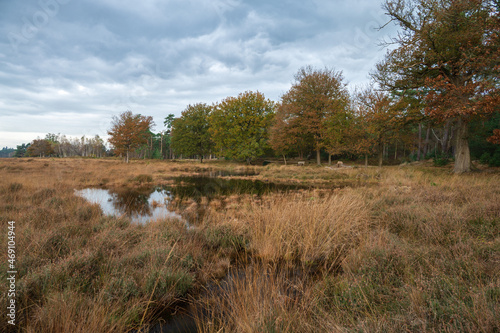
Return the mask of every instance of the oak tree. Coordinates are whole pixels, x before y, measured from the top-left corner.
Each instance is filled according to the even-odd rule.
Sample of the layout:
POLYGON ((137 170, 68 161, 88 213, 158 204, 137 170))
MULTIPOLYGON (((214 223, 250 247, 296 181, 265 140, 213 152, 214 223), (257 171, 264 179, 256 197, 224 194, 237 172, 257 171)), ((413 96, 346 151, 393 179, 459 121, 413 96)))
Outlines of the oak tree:
POLYGON ((470 171, 469 124, 475 117, 490 115, 500 101, 500 84, 498 80, 500 72, 500 24, 499 17, 500 3, 494 0, 386 0, 384 7, 391 20, 400 25, 401 31, 393 41, 398 47, 388 53, 384 61, 380 63, 374 76, 384 88, 402 94, 408 91, 417 91, 425 105, 425 113, 437 121, 452 121, 456 127, 454 148, 455 160, 454 172, 458 173, 470 171))
MULTIPOLYGON (((378 164, 381 168, 383 161, 383 152, 384 146, 397 136, 404 124, 404 120, 401 116, 400 112, 394 100, 387 94, 381 91, 377 91, 372 87, 369 87, 357 93, 356 99, 358 119, 362 125, 363 131, 363 138, 356 143, 355 150, 367 154, 372 151, 376 151, 378 155, 378 164)), ((359 127, 357 131, 352 131, 359 134, 359 127)))
POLYGON ((209 118, 210 126, 209 132, 215 145, 215 149, 216 153, 228 158, 239 160, 243 160, 249 163, 257 157, 261 156, 268 147, 268 131, 275 112, 275 103, 268 99, 266 99, 262 93, 249 91, 239 94, 239 97, 229 97, 214 105, 212 112, 209 118))
POLYGON ((37 139, 32 142, 31 143, 27 148, 26 152, 28 156, 37 156, 42 157, 49 156, 52 154, 54 154, 54 150, 52 145, 50 141, 46 139, 37 139))
POLYGON ((175 152, 179 154, 190 155, 197 155, 202 163, 203 161, 203 156, 212 152, 213 148, 213 143, 209 131, 209 125, 208 118, 212 109, 208 104, 201 104, 190 105, 183 111, 180 118, 175 119, 172 121, 171 144, 175 152))
POLYGON ((129 156, 130 152, 148 143, 149 136, 151 127, 154 125, 152 116, 143 116, 139 114, 135 115, 130 111, 126 111, 119 115, 113 117, 112 128, 108 131, 108 135, 110 135, 109 142, 115 149, 115 154, 125 155, 127 164, 129 161, 129 156))
POLYGON ((295 82, 289 91, 282 96, 282 101, 277 113, 277 120, 273 128, 273 132, 283 131, 283 133, 273 135, 278 141, 283 138, 288 146, 295 145, 299 150, 312 149, 316 150, 317 163, 320 164, 320 150, 329 147, 328 140, 332 143, 331 127, 329 129, 326 123, 334 117, 340 119, 344 117, 349 101, 349 97, 342 73, 331 69, 316 70, 311 67, 306 67, 299 70, 295 77, 295 82))

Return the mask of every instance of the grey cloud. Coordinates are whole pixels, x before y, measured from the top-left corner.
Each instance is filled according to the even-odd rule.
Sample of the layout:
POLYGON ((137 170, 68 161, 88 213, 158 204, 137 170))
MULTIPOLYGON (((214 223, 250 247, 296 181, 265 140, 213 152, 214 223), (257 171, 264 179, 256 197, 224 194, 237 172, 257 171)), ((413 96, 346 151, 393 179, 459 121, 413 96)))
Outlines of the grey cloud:
POLYGON ((26 142, 31 141, 30 135, 44 131, 75 135, 87 133, 95 127, 95 133, 104 136, 112 115, 128 109, 154 117, 159 130, 167 113, 180 114, 187 104, 202 102, 211 103, 247 90, 258 90, 275 101, 288 89, 297 70, 306 64, 318 67, 330 66, 342 71, 351 84, 366 83, 368 73, 384 53, 376 45, 377 41, 392 30, 378 32, 373 28, 385 22, 379 4, 370 0, 344 1, 302 1, 196 0, 147 0, 139 2, 130 0, 91 0, 87 1, 63 0, 21 1, 0 2, 0 145, 15 145, 11 137, 19 140, 20 132, 26 132, 26 142), (12 34, 22 35, 26 20, 32 22, 35 14, 44 10, 39 3, 60 2, 56 12, 25 41, 12 48, 12 34))

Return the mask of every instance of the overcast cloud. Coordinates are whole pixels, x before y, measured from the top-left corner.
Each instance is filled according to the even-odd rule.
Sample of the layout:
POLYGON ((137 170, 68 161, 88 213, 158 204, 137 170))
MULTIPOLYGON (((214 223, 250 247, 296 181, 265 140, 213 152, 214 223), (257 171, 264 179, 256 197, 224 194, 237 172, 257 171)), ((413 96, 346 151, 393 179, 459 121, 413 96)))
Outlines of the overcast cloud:
POLYGON ((163 120, 170 112, 178 116, 187 105, 202 102, 210 104, 248 90, 263 92, 266 97, 276 101, 290 88, 295 73, 303 66, 311 65, 318 68, 331 67, 342 71, 350 87, 369 82, 368 74, 387 51, 378 46, 380 41, 394 34, 393 26, 377 32, 376 27, 387 22, 378 0, 255 1, 245 0, 92 0, 0 0, 0 148, 29 142, 48 133, 59 133, 74 137, 99 135, 105 137, 113 116, 127 110, 153 117, 156 123, 155 131, 163 131, 163 120))

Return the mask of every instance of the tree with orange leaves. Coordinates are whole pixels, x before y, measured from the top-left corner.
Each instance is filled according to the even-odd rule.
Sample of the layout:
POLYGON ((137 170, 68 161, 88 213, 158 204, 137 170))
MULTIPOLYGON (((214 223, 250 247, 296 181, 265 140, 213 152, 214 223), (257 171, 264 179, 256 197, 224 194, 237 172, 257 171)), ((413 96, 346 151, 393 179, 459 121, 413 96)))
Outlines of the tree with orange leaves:
POLYGON ((150 128, 154 125, 153 118, 149 116, 147 117, 139 114, 135 115, 130 111, 126 111, 118 116, 113 116, 112 127, 107 133, 111 136, 108 140, 115 150, 115 154, 124 155, 126 156, 126 163, 129 163, 129 153, 142 146, 148 143, 148 139, 150 134, 150 128))
POLYGON ((500 22, 499 18, 500 4, 496 0, 386 0, 384 6, 390 18, 400 26, 402 32, 392 41, 400 47, 388 53, 384 61, 377 65, 377 72, 373 75, 380 85, 386 89, 403 95, 408 91, 418 91, 421 99, 425 104, 426 115, 437 121, 452 121, 456 130, 454 149, 455 161, 454 172, 459 173, 471 171, 469 144, 469 123, 477 117, 491 115, 500 101, 500 85, 498 79, 500 72, 500 22))
POLYGON ((398 136, 405 123, 405 118, 403 117, 400 109, 394 100, 387 94, 382 91, 375 91, 373 87, 369 87, 356 94, 356 113, 358 118, 358 122, 363 125, 363 129, 364 135, 356 141, 355 149, 359 152, 367 155, 372 151, 378 152, 378 164, 381 168, 383 161, 383 151, 384 145, 389 143, 390 141, 398 136))
POLYGON ((493 131, 493 135, 487 139, 490 142, 494 144, 499 144, 500 146, 500 129, 496 129, 493 131))
POLYGON ((296 81, 288 92, 283 95, 281 104, 277 112, 272 132, 272 140, 271 144, 274 148, 295 146, 300 152, 311 148, 316 151, 317 165, 321 164, 320 157, 320 150, 328 147, 328 139, 332 139, 332 131, 327 122, 340 113, 344 113, 349 103, 349 97, 342 73, 331 69, 316 70, 311 67, 306 67, 299 70, 295 77, 296 81))

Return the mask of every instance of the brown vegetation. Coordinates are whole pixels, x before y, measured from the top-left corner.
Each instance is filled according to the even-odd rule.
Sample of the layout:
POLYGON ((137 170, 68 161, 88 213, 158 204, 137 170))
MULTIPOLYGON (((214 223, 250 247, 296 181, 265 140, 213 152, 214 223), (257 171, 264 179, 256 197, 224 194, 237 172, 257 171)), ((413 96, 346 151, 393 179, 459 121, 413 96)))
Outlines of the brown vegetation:
MULTIPOLYGON (((258 167, 259 179, 316 183, 321 188, 261 196, 239 195, 202 202, 207 210, 197 228, 187 230, 182 222, 171 220, 159 221, 145 225, 131 224, 128 219, 103 216, 99 208, 76 196, 73 189, 92 186, 135 187, 169 182, 168 177, 196 173, 210 168, 221 169, 225 165, 134 161, 127 165, 115 160, 60 159, 0 160, 0 219, 4 225, 3 238, 5 243, 6 221, 16 221, 18 330, 32 332, 123 332, 149 324, 159 312, 171 309, 188 299, 196 305, 196 319, 199 332, 345 332, 349 331, 418 332, 452 331, 495 332, 500 329, 500 175, 496 173, 479 173, 462 176, 451 175, 449 170, 414 166, 378 168, 258 167)), ((6 284, 2 282, 0 304, 6 306, 6 284)), ((3 281, 7 270, 3 261, 0 277, 3 281)), ((0 330, 7 331, 10 327, 2 320, 0 330)))

